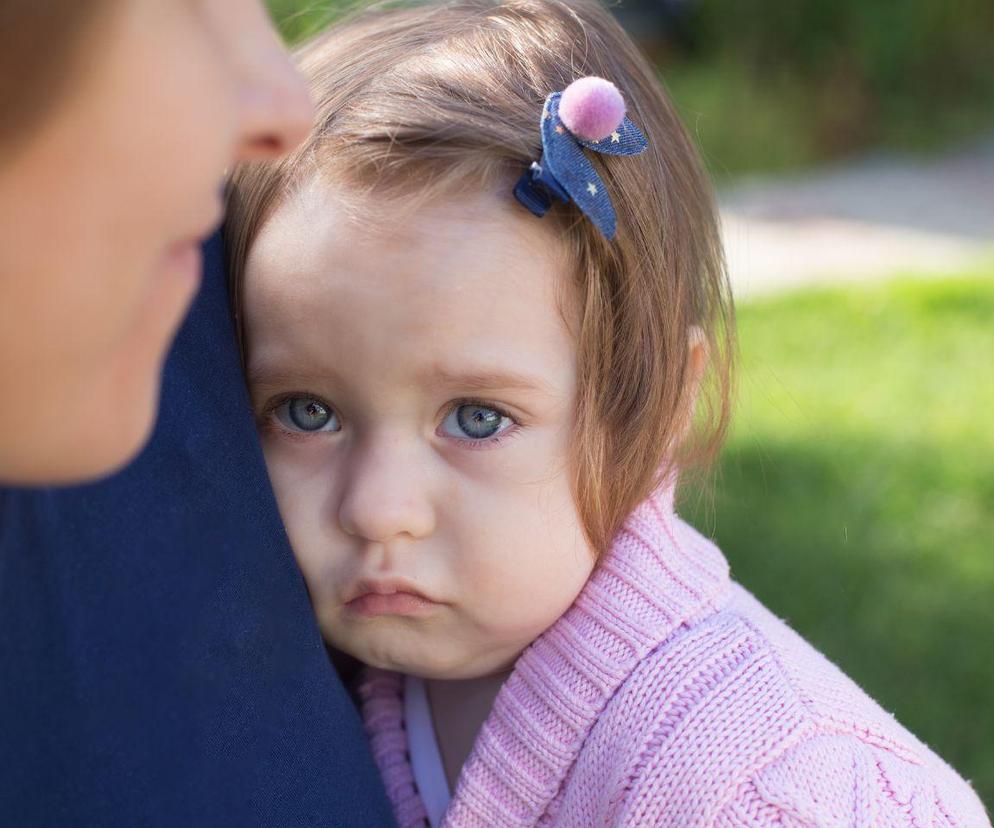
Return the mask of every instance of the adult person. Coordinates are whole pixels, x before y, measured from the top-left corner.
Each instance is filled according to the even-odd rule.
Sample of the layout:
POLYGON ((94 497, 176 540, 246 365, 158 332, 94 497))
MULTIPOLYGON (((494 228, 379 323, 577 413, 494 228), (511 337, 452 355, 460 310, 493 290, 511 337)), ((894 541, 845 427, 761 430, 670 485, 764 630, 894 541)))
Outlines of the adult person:
POLYGON ((218 239, 209 241, 200 291, 200 240, 216 221, 222 171, 236 159, 274 157, 297 144, 309 127, 310 105, 257 0, 0 0, 0 445, 0 480, 9 485, 0 495, 0 825, 332 825, 387 826, 392 822, 354 711, 328 663, 265 476, 241 380, 218 239), (155 420, 161 367, 170 341, 195 294, 196 300, 166 361, 161 407, 152 440, 133 463, 155 420), (43 485, 91 480, 125 466, 100 482, 54 490, 43 485))
POLYGON ((4 0, 0 5, 0 154, 0 481, 46 483, 87 479, 121 466, 147 438, 154 417, 162 359, 200 279, 199 246, 220 220, 222 172, 236 159, 277 156, 303 139, 310 125, 311 105, 259 3, 242 0, 187 0, 169 3, 119 0, 4 0))

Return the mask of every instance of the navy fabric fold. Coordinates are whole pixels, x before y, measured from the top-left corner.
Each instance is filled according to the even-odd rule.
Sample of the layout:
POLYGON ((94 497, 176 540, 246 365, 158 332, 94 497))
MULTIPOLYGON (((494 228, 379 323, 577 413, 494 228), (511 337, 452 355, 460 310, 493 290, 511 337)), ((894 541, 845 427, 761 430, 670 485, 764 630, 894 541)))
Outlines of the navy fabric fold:
MULTIPOLYGON (((66 489, 0 489, 0 826, 391 826, 394 822, 352 703, 329 662, 272 496, 244 387, 229 310, 221 244, 217 236, 205 246, 205 282, 166 363, 160 414, 152 440, 133 465, 103 482, 66 489)), ((65 416, 73 417, 72 400, 65 401, 65 416)))

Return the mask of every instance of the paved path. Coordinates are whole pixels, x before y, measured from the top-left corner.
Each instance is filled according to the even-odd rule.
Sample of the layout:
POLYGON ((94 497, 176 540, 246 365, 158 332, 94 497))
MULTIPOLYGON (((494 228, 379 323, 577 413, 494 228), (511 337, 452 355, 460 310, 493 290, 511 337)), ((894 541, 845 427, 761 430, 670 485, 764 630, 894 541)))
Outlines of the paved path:
POLYGON ((970 265, 979 259, 994 258, 994 140, 993 136, 954 152, 931 159, 878 155, 828 168, 787 177, 748 179, 718 193, 733 291, 738 298, 814 283, 867 280, 907 272, 938 276, 970 265))

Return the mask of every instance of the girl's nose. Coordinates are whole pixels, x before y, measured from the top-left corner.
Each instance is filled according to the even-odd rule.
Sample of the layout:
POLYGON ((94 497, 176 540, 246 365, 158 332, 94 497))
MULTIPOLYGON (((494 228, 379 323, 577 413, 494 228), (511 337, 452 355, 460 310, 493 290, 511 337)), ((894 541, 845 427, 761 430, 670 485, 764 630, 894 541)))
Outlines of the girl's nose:
POLYGON ((314 106, 305 82, 294 67, 260 3, 257 3, 258 25, 252 26, 252 36, 242 38, 235 48, 235 69, 239 100, 239 131, 236 152, 237 160, 274 158, 293 150, 307 137, 313 125, 314 106))
POLYGON ((398 441, 386 441, 378 445, 364 447, 354 452, 345 475, 338 513, 339 524, 345 533, 376 543, 385 543, 398 538, 422 539, 431 535, 435 529, 436 517, 429 490, 429 484, 423 463, 418 462, 416 450, 402 446, 398 441))

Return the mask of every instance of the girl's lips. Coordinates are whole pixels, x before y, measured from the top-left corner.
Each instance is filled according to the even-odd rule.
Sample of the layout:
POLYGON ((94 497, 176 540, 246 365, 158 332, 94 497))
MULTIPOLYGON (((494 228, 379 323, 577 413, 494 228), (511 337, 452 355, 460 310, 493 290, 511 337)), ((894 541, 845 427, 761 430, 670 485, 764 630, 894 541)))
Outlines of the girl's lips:
POLYGON ((429 613, 438 605, 422 596, 400 591, 388 594, 366 593, 345 604, 345 609, 350 613, 364 617, 374 617, 383 615, 420 616, 429 613))

